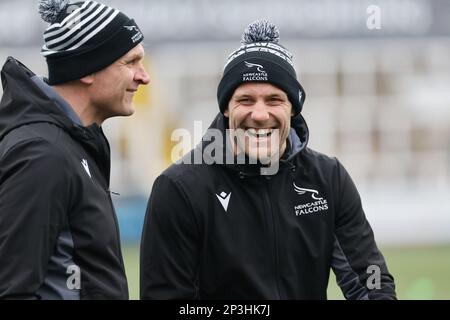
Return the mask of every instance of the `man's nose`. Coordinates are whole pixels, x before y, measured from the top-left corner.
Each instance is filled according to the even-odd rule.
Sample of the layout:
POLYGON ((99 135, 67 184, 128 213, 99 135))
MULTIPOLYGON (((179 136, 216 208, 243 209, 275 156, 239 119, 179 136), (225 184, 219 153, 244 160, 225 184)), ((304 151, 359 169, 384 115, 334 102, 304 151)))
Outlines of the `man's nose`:
POLYGON ((256 121, 261 122, 269 120, 270 116, 268 110, 267 111, 268 106, 263 102, 259 102, 259 100, 254 106, 252 111, 251 118, 252 120, 256 121))
POLYGON ((134 81, 135 80, 141 84, 146 85, 150 83, 150 79, 149 75, 142 64, 141 64, 138 71, 136 72, 134 81))

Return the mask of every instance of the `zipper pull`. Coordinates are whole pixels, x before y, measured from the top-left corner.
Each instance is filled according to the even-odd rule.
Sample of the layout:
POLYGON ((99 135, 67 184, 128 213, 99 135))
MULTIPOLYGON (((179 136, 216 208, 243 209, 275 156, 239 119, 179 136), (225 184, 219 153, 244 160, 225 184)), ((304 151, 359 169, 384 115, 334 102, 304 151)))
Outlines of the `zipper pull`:
POLYGON ((113 195, 120 196, 120 193, 115 192, 109 189, 108 188, 108 192, 113 195))

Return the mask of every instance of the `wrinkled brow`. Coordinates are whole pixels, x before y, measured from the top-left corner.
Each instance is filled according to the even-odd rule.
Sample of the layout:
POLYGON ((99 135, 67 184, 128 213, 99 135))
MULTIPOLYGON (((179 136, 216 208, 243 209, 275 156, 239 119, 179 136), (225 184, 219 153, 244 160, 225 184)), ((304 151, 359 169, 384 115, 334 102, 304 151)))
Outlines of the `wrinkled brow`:
POLYGON ((125 56, 124 58, 127 60, 140 60, 144 57, 144 53, 142 52, 134 52, 130 54, 125 56))
POLYGON ((277 93, 273 93, 275 94, 270 94, 265 96, 265 98, 269 98, 268 99, 272 98, 287 99, 287 96, 285 94, 277 93))

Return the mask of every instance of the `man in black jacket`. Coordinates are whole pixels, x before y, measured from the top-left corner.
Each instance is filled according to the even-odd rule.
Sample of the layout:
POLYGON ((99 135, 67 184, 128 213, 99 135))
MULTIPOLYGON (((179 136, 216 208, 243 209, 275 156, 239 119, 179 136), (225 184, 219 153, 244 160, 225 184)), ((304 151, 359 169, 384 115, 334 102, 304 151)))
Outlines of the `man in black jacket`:
POLYGON ((243 45, 229 56, 217 94, 221 113, 216 118, 200 144, 180 161, 169 168, 156 179, 148 204, 141 245, 141 299, 325 299, 330 269, 335 272, 338 283, 347 299, 396 299, 395 286, 381 253, 377 248, 371 228, 365 217, 357 190, 349 175, 337 159, 319 153, 308 148, 308 128, 300 113, 305 99, 305 92, 297 80, 292 61, 292 54, 278 43, 279 34, 277 28, 266 21, 258 21, 249 26, 243 36, 243 45), (199 165, 196 159, 203 159, 199 165))
POLYGON ((136 23, 118 10, 93 1, 87 1, 70 4, 65 0, 40 0, 41 17, 50 24, 44 35, 42 54, 47 58, 50 79, 43 81, 14 58, 8 58, 0 74, 4 91, 0 104, 0 299, 128 299, 128 290, 120 244, 118 225, 109 190, 110 166, 110 148, 100 126, 108 117, 131 115, 134 111, 132 102, 133 96, 138 87, 149 82, 149 78, 141 63, 144 53, 141 43, 143 36, 136 23))

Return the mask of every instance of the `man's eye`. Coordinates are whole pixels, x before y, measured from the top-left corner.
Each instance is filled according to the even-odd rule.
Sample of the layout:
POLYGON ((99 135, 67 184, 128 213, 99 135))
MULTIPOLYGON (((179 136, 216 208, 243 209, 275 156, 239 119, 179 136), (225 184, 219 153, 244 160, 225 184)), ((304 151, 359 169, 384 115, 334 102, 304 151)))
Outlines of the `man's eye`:
POLYGON ((270 104, 279 104, 283 102, 285 100, 280 99, 282 98, 272 97, 274 98, 270 98, 269 101, 270 104))

